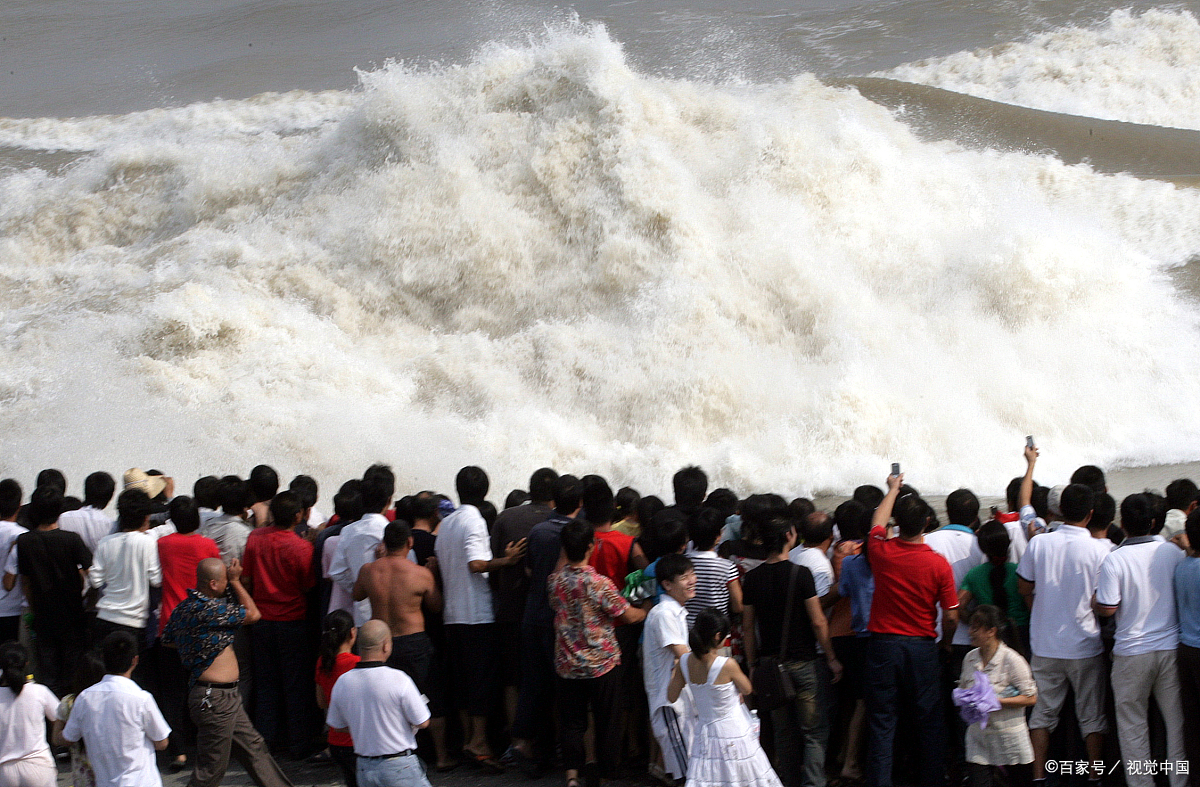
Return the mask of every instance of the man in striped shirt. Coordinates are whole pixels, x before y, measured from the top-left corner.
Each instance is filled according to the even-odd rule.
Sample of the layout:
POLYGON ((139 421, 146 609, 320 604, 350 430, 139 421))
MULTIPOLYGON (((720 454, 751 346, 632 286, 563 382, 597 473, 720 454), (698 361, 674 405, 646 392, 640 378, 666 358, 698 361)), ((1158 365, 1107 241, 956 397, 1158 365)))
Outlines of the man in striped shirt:
POLYGON ((700 610, 713 607, 726 615, 740 613, 742 609, 742 595, 740 575, 736 565, 728 560, 718 557, 715 551, 717 541, 723 529, 725 517, 714 508, 703 508, 691 518, 688 529, 692 547, 686 554, 693 564, 696 577, 695 596, 685 603, 689 630, 700 610))

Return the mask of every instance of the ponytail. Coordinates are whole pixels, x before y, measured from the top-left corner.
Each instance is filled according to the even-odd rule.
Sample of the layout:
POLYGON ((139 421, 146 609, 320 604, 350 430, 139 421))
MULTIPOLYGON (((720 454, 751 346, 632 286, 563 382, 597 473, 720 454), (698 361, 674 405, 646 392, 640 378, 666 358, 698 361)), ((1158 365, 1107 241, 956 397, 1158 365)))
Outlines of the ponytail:
POLYGON ((334 669, 338 652, 341 646, 347 641, 354 626, 353 618, 346 610, 337 609, 326 615, 323 621, 319 649, 319 666, 322 672, 330 672, 334 669))
POLYGON ((692 652, 698 656, 706 654, 715 648, 719 641, 723 641, 730 631, 731 625, 727 616, 715 608, 705 608, 698 613, 689 634, 689 645, 692 652))
POLYGON ((0 647, 0 685, 9 688, 16 697, 20 695, 26 682, 26 668, 28 660, 28 652, 23 646, 15 642, 9 642, 0 647))

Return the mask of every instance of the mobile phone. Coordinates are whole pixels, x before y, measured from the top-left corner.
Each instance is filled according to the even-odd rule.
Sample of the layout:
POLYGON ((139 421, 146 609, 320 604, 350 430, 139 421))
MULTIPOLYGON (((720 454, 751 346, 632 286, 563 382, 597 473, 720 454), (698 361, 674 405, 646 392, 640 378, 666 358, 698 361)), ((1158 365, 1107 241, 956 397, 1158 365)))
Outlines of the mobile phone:
POLYGON ((1034 439, 1032 435, 1026 435, 1026 448, 1034 448, 1035 446, 1034 439))
POLYGON ((900 463, 892 463, 891 475, 899 477, 900 473, 900 463))

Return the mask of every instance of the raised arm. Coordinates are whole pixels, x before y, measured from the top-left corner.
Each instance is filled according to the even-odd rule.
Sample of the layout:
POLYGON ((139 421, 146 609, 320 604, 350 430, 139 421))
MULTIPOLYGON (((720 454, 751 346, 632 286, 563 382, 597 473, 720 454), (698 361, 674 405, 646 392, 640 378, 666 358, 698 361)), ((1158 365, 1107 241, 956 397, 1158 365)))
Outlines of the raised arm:
POLYGON ((904 474, 896 476, 889 475, 887 479, 888 492, 877 508, 872 519, 872 527, 882 527, 886 528, 891 518, 893 507, 899 495, 899 490, 903 482, 904 474))
POLYGON ((1034 468, 1039 455, 1038 448, 1026 446, 1024 450, 1024 454, 1027 464, 1027 468, 1020 487, 1018 498, 1018 510, 1031 504, 1031 499, 1033 487, 1033 480, 1034 468))

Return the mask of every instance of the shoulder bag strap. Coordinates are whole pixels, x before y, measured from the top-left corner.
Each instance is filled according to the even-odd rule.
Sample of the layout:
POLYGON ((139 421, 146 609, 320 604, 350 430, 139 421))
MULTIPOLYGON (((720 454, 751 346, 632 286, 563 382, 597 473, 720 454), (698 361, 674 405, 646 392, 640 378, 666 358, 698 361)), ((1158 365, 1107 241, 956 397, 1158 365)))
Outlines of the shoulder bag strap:
POLYGON ((782 661, 786 660, 786 651, 789 638, 791 620, 794 601, 794 592, 799 566, 789 561, 791 568, 788 585, 787 598, 785 606, 783 626, 781 636, 779 660, 782 661))

